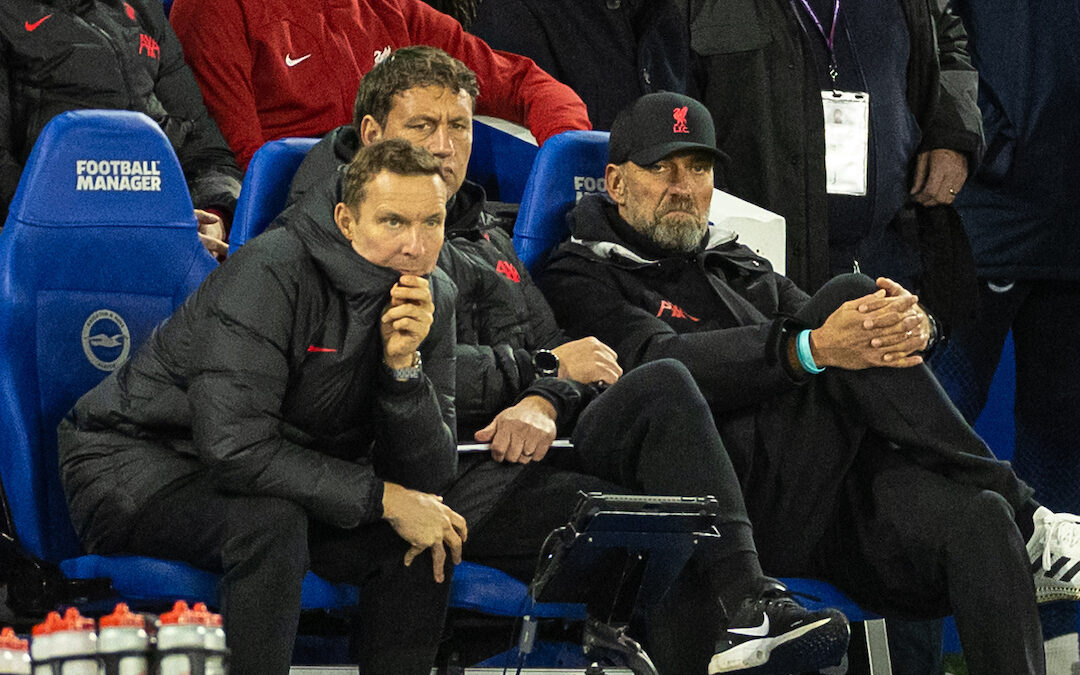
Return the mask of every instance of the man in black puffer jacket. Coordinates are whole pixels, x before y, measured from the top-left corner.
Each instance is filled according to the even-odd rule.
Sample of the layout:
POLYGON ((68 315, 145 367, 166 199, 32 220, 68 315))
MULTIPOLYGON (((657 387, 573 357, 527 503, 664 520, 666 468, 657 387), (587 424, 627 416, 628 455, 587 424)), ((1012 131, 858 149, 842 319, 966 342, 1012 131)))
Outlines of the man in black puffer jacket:
POLYGON ((21 0, 0 3, 0 213, 1 227, 26 160, 41 130, 56 114, 70 110, 93 108, 131 110, 145 113, 161 125, 179 157, 196 208, 214 211, 229 222, 240 188, 240 171, 218 128, 205 109, 200 92, 182 54, 180 44, 164 16, 160 0, 21 0))
POLYGON ((839 662, 847 642, 847 622, 837 610, 809 612, 791 600, 783 586, 762 574, 737 479, 700 392, 681 365, 671 360, 658 362, 623 377, 612 350, 594 338, 568 341, 513 249, 509 236, 484 212, 483 190, 463 180, 471 151, 472 109, 478 93, 475 77, 461 62, 430 46, 398 49, 363 78, 357 95, 354 125, 337 129, 314 147, 294 178, 294 194, 319 190, 356 148, 388 137, 409 139, 441 158, 443 175, 453 194, 447 208, 447 237, 438 264, 457 284, 457 398, 460 436, 491 443, 491 452, 465 458, 445 502, 466 517, 471 532, 464 556, 529 580, 546 536, 570 519, 579 490, 677 495, 715 495, 720 505, 715 524, 724 542, 714 551, 697 551, 655 615, 648 618, 640 636, 660 672, 670 675, 730 672, 759 664, 758 674, 812 671, 839 662), (572 437, 574 448, 548 451, 557 431, 572 437), (764 635, 757 631, 764 621, 773 627, 764 635))
POLYGON ((182 560, 202 568, 224 572, 220 590, 233 673, 287 675, 300 610, 301 582, 309 567, 327 579, 358 584, 364 635, 360 659, 363 673, 429 673, 442 626, 449 586, 446 547, 458 561, 466 523, 437 497, 456 473, 453 397, 453 284, 434 266, 442 241, 446 191, 437 160, 406 143, 390 141, 361 152, 342 177, 281 215, 281 227, 250 244, 211 275, 129 361, 78 401, 59 428, 60 470, 74 526, 89 552, 138 554, 182 560))

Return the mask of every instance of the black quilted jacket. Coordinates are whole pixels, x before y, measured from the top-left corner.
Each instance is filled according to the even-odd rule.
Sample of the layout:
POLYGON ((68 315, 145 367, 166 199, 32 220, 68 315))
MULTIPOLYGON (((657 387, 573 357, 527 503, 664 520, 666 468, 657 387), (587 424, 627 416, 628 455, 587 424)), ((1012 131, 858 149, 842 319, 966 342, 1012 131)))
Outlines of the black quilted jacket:
POLYGON ((425 378, 418 383, 397 383, 384 371, 378 322, 398 273, 373 265, 357 255, 333 223, 330 205, 338 201, 339 187, 331 182, 324 192, 295 205, 280 216, 283 226, 252 241, 217 269, 127 363, 79 400, 59 429, 61 474, 76 529, 88 549, 108 548, 112 536, 123 530, 157 489, 201 470, 223 491, 281 497, 300 503, 314 519, 344 528, 381 518, 382 479, 427 492, 442 492, 456 472, 454 425, 453 284, 438 270, 431 276, 436 320, 421 348, 425 378))
POLYGON ((219 209, 231 215, 239 191, 241 174, 214 121, 208 116, 199 90, 183 58, 179 42, 165 18, 160 0, 5 0, 0 3, 0 216, 4 219, 25 162, 41 130, 56 114, 75 109, 119 109, 143 112, 160 124, 176 150, 197 207, 219 209))
MULTIPOLYGON (((536 379, 531 360, 536 349, 556 347, 568 340, 556 323, 551 308, 514 252, 512 242, 499 219, 485 211, 485 195, 483 189, 467 180, 448 205, 446 240, 437 263, 457 285, 457 384, 456 401, 459 436, 464 443, 472 440, 472 432, 487 425, 499 412, 526 395, 542 395, 557 408, 560 433, 568 434, 580 410, 596 394, 591 388, 576 382, 551 378, 536 379)), ((297 171, 290 189, 290 200, 295 200, 314 187, 331 180, 338 167, 352 158, 360 144, 355 130, 348 125, 335 129, 314 146, 297 171)))

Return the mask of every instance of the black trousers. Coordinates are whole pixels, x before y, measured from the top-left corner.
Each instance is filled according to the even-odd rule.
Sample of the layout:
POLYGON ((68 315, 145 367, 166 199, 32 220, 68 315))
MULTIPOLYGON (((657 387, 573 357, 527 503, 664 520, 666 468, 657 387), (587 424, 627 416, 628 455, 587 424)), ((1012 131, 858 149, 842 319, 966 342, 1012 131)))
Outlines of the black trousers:
MULTIPOLYGON (((948 399, 926 365, 904 369, 831 370, 757 408, 755 460, 748 468, 746 500, 763 566, 769 573, 785 576, 811 576, 833 582, 863 606, 887 617, 924 618, 950 613, 954 614, 971 674, 1044 672, 1039 620, 1025 549, 1015 518, 1018 511, 1030 512, 1032 490, 1017 478, 1007 463, 996 460, 948 399)), ((860 275, 844 275, 825 285, 796 318, 816 327, 842 302, 874 291, 873 281, 860 275)))
MULTIPOLYGON (((978 317, 969 325, 959 327, 932 360, 932 366, 947 393, 965 417, 974 424, 986 403, 990 385, 998 365, 1006 336, 1012 330, 1016 357, 1015 426, 1015 453, 1012 461, 1015 472, 1036 489, 1040 502, 1055 511, 1080 513, 1080 456, 1076 440, 1080 435, 1080 345, 1075 337, 1080 330, 1080 282, 1047 280, 993 280, 982 279, 978 317)), ((1054 603, 1040 608, 1045 638, 1077 631, 1077 603, 1054 603)))
POLYGON ((402 561, 408 546, 385 522, 344 530, 311 521, 301 507, 291 501, 269 497, 225 495, 212 488, 211 478, 199 475, 161 491, 132 528, 123 552, 182 560, 201 568, 225 572, 220 588, 227 642, 232 654, 230 671, 236 675, 287 675, 300 612, 301 582, 309 568, 329 580, 357 584, 360 590, 359 621, 361 671, 366 675, 411 673, 426 675, 430 672, 442 630, 453 564, 448 564, 444 583, 434 583, 431 556, 426 552, 406 568, 402 561))
POLYGON ((703 673, 724 620, 717 596, 751 594, 763 581, 738 480, 714 425, 709 408, 685 366, 674 360, 662 360, 635 368, 591 403, 582 413, 572 435, 574 449, 548 456, 544 462, 527 466, 500 504, 471 534, 465 548, 467 559, 495 566, 524 580, 531 579, 542 542, 554 528, 566 524, 578 500, 577 490, 668 495, 714 495, 721 505, 716 524, 724 543, 721 549, 694 555, 639 638, 664 674, 703 673))

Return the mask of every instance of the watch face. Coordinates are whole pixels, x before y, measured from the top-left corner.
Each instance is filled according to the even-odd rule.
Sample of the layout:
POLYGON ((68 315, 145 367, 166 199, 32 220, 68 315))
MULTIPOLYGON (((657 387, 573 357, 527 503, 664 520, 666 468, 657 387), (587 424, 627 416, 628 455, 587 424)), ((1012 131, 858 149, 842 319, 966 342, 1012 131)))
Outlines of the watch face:
POLYGON ((547 350, 538 350, 533 357, 533 364, 538 376, 554 376, 558 375, 559 363, 558 357, 553 353, 547 350))

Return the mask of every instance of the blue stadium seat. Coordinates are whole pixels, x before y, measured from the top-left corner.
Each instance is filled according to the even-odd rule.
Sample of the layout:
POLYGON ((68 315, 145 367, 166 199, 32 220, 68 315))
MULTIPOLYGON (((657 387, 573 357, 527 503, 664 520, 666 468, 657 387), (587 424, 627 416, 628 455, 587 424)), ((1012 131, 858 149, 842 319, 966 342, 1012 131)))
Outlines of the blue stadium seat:
POLYGON ((320 139, 312 138, 285 138, 266 143, 254 154, 246 172, 230 231, 230 253, 234 253, 245 242, 263 232, 285 206, 292 178, 309 150, 320 139))
MULTIPOLYGON (((144 608, 181 599, 216 604, 219 575, 179 562, 138 556, 84 555, 71 525, 57 470, 56 426, 74 402, 130 356, 161 320, 169 316, 216 265, 198 239, 192 204, 177 160, 161 129, 142 114, 122 111, 80 111, 61 114, 44 129, 30 157, 0 237, 0 420, 0 477, 11 508, 18 543, 31 555, 56 564, 71 579, 109 578, 119 596, 144 608)), ((502 616, 518 616, 530 610, 536 616, 580 617, 581 606, 530 606, 526 585, 491 568, 465 563, 456 571, 452 592, 456 606, 502 616)), ((331 584, 309 572, 303 584, 304 609, 340 609, 357 605, 357 588, 343 584, 331 584)), ((311 146, 306 138, 285 147, 311 146)))
POLYGON ((538 151, 522 197, 513 237, 515 249, 519 257, 530 270, 557 244, 567 235, 565 216, 581 197, 587 194, 604 193, 604 171, 607 161, 608 131, 567 131, 550 138, 538 151))
POLYGON ((472 151, 466 178, 483 186, 489 199, 513 203, 521 202, 527 182, 538 148, 527 129, 506 121, 492 118, 478 117, 474 119, 472 151))
MULTIPOLYGON (((107 577, 127 598, 168 601, 178 598, 216 603, 216 576, 178 562, 135 557, 84 556, 71 525, 57 470, 56 426, 75 401, 128 358, 161 320, 169 316, 216 265, 200 243, 185 180, 168 140, 157 125, 141 114, 123 111, 75 111, 61 114, 46 126, 29 158, 0 238, 0 419, 0 472, 20 544, 34 557, 59 564, 69 578, 107 577)), ((308 606, 337 606, 341 591, 318 579, 309 579, 308 606)))

